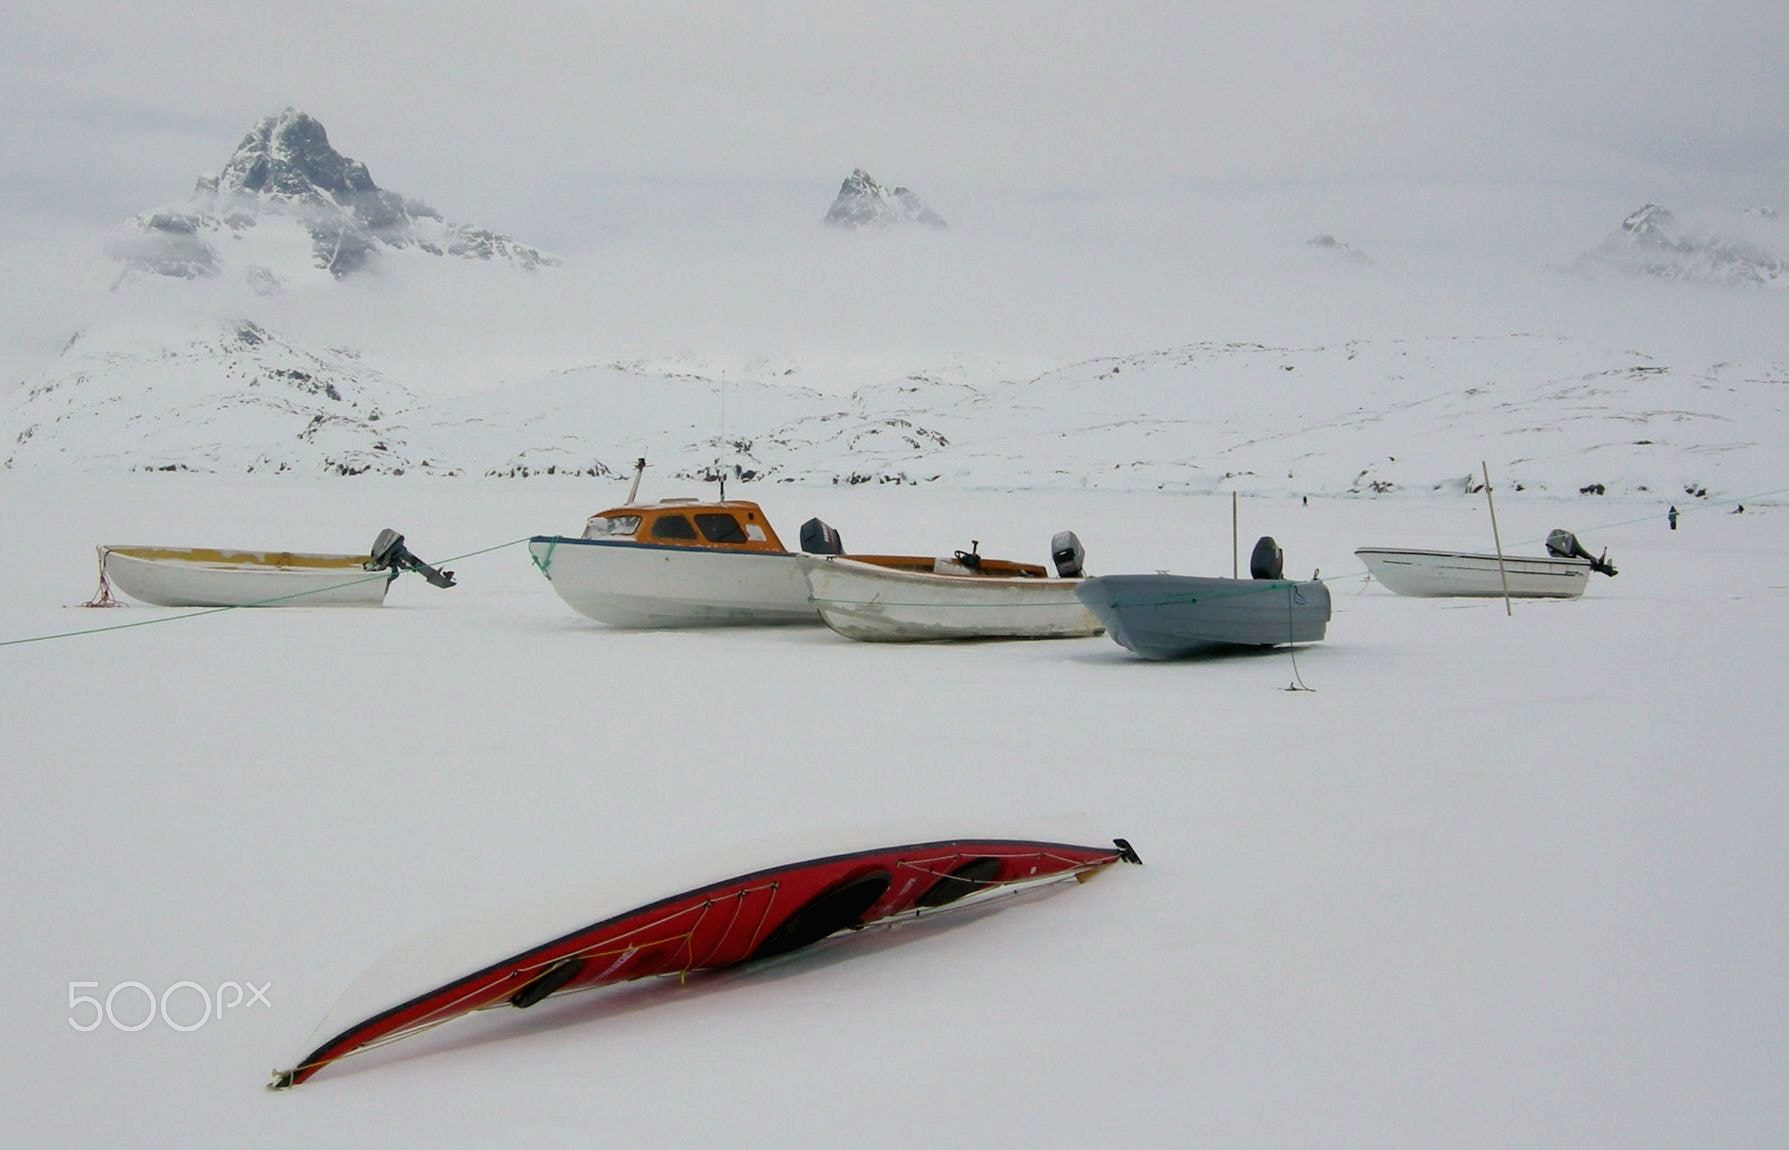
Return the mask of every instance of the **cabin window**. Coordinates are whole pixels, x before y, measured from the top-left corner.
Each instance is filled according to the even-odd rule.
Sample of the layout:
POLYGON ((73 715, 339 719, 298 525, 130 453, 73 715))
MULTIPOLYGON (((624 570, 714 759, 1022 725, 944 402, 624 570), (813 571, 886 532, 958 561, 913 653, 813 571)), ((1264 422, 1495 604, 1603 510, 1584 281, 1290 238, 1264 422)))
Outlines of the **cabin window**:
POLYGON ((768 537, 763 527, 756 523, 748 523, 745 528, 748 538, 754 542, 766 542, 768 537))
POLYGON ((653 522, 650 534, 655 539, 695 540, 697 535, 688 518, 682 515, 662 515, 653 522))
POLYGON ((695 522, 704 539, 710 542, 734 544, 747 542, 748 538, 733 515, 717 513, 695 514, 695 522))
POLYGON ((583 535, 584 539, 592 539, 614 537, 631 537, 636 533, 642 518, 637 515, 609 516, 592 516, 588 521, 583 535))

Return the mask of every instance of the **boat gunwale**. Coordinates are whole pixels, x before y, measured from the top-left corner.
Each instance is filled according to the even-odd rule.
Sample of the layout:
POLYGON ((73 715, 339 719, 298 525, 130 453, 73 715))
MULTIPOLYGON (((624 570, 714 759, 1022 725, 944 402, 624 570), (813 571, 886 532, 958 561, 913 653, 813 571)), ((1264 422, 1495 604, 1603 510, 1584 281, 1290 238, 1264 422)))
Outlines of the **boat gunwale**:
POLYGON ((1367 555, 1384 556, 1419 556, 1441 558, 1481 560, 1493 565, 1500 562, 1507 565, 1516 563, 1541 564, 1574 568, 1590 568, 1590 560, 1566 556, 1498 555, 1494 553, 1485 553, 1406 548, 1363 547, 1354 551, 1355 556, 1363 558, 1367 555))
MULTIPOLYGON (((877 562, 876 559, 904 559, 899 556, 803 555, 798 557, 812 562, 803 564, 804 568, 826 569, 824 565, 835 564, 848 577, 881 577, 896 581, 926 584, 941 581, 940 586, 964 586, 993 589, 1017 586, 1060 588, 1069 590, 1085 581, 1085 577, 1069 578, 1029 575, 1020 570, 1004 575, 994 575, 913 570, 877 562)), ((1038 566, 1003 560, 994 560, 1021 568, 1038 566)))
POLYGON ((346 570, 365 570, 370 558, 368 554, 317 553, 235 548, 171 547, 159 545, 99 545, 98 549, 104 561, 114 556, 149 564, 170 564, 210 570, 236 570, 252 572, 286 571, 297 572, 346 570))
POLYGON ((568 544, 629 549, 691 552, 771 558, 792 558, 801 553, 782 550, 750 549, 731 545, 699 542, 675 544, 648 542, 630 539, 588 539, 576 537, 542 535, 529 538, 530 545, 541 543, 563 546, 568 544))
MULTIPOLYGON (((589 539, 578 537, 538 535, 528 538, 529 545, 546 544, 555 546, 576 545, 638 550, 651 550, 795 559, 842 559, 889 573, 921 575, 959 580, 970 578, 982 579, 990 583, 1041 583, 1051 581, 1048 576, 1032 576, 1016 573, 1010 576, 961 576, 930 572, 909 571, 896 563, 935 563, 939 557, 927 555, 866 554, 862 555, 821 555, 815 553, 743 548, 725 544, 693 543, 670 544, 629 539, 589 539)), ((1010 563, 1014 567, 1043 569, 1041 565, 1027 564, 1012 560, 988 559, 984 562, 1010 563)))

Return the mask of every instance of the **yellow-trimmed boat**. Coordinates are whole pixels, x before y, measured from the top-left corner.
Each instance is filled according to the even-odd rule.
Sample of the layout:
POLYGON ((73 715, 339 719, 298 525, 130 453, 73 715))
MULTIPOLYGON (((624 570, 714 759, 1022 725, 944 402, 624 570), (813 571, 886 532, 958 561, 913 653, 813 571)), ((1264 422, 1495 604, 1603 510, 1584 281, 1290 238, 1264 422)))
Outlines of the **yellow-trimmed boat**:
POLYGON ((344 554, 164 546, 102 545, 98 547, 102 597, 111 584, 132 598, 154 605, 172 607, 312 606, 379 606, 401 569, 417 571, 438 587, 454 586, 453 572, 440 572, 417 559, 404 547, 402 535, 388 529, 381 532, 370 553, 344 554))

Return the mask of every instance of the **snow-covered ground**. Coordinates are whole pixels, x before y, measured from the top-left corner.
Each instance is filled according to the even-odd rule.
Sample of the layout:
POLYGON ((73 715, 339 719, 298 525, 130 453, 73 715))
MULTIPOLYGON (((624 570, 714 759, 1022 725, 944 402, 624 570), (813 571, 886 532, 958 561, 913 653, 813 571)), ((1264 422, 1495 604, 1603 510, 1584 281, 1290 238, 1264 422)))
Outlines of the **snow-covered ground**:
MULTIPOLYGON (((1789 515, 1687 502, 1679 531, 1666 531, 1662 500, 1506 495, 1497 504, 1507 548, 1534 552, 1549 527, 1568 526, 1622 569, 1573 602, 1416 601, 1365 585, 1351 551, 1361 544, 1482 547, 1490 540, 1481 495, 1242 500, 1242 539, 1276 535, 1292 572, 1333 578, 1330 640, 1297 651, 1153 665, 1104 640, 899 647, 855 645, 821 628, 677 633, 610 632, 571 613, 514 546, 455 562, 462 586, 442 592, 406 576, 381 610, 247 610, 0 648, 7 791, 0 826, 10 930, 0 1111, 20 1144, 193 1146, 667 1144, 671 1145, 1770 1146, 1789 1141, 1780 1070, 1789 1060, 1787 718, 1777 675, 1789 619, 1789 515), (842 940, 757 970, 643 984, 465 1021, 333 1069, 287 1095, 261 1090, 267 1071, 293 1062, 338 994, 385 950, 447 918, 626 874, 711 846, 893 819, 960 818, 963 827, 1068 810, 1135 844, 1147 864, 998 911, 842 940), (136 981, 158 994, 181 982, 266 984, 267 1000, 191 1029, 97 1027, 69 1000, 136 981)), ((14 472, 0 478, 8 536, 0 641, 162 618, 175 612, 69 610, 93 591, 95 543, 154 543, 356 551, 392 525, 429 561, 578 525, 621 495, 619 481, 247 478, 14 472)), ((1072 526, 1095 569, 1229 573, 1231 502, 1208 495, 785 485, 755 492, 785 531, 818 513, 861 548, 983 551, 1041 560, 1051 531, 1072 526)), ((126 1026, 142 1018, 142 993, 128 988, 113 1003, 126 1026)), ((197 991, 171 999, 190 1026, 197 991)))

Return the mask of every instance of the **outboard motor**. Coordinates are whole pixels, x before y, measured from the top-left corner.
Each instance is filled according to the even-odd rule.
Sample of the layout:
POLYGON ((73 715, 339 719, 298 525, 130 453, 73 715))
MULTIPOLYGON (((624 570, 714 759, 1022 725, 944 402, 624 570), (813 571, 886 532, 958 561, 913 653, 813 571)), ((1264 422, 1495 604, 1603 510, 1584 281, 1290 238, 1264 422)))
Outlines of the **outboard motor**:
POLYGON ((834 528, 817 518, 812 518, 801 525, 799 537, 801 548, 804 553, 823 555, 840 555, 844 554, 840 534, 834 528))
POLYGON ((439 570, 425 563, 408 551, 404 544, 404 537, 388 527, 380 532, 372 548, 369 560, 363 566, 368 570, 391 570, 390 580, 395 580, 400 571, 407 570, 420 574, 431 584, 440 588, 456 586, 453 572, 439 570))
POLYGON ((1250 566, 1251 578, 1259 580, 1275 580, 1283 578, 1283 552, 1272 537, 1263 536, 1258 541, 1251 554, 1250 566))
POLYGON ((1613 577, 1619 573, 1606 559, 1606 547, 1601 556, 1593 557, 1581 544, 1574 534, 1564 529, 1553 529, 1546 540, 1546 549, 1555 556, 1569 558, 1579 558, 1589 561, 1592 570, 1613 577))
POLYGON ((1050 548, 1052 561, 1058 576, 1065 579, 1080 579, 1084 573, 1083 567, 1085 554, 1083 546, 1077 535, 1071 531, 1060 531, 1052 537, 1050 548))

